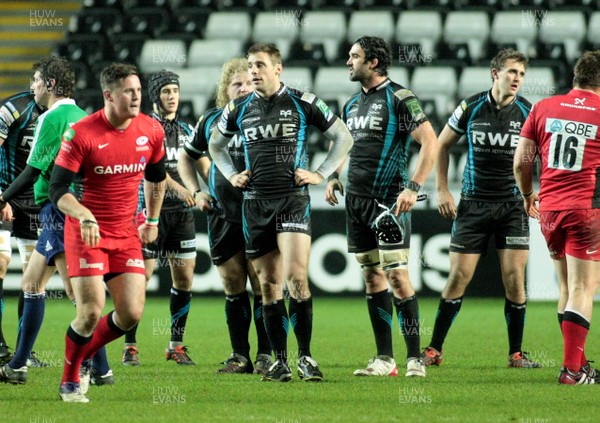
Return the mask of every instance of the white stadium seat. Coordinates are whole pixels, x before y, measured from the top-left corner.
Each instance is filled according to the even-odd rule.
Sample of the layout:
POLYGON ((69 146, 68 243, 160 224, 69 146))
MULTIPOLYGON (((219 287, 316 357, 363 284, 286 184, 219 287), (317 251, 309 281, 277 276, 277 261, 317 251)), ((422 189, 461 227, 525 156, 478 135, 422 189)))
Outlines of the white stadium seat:
POLYGON ((207 67, 197 67, 178 70, 178 74, 180 78, 181 98, 183 100, 193 100, 198 95, 209 96, 213 94, 216 89, 221 73, 221 67, 217 66, 211 66, 207 67))
POLYGON ((306 11, 302 22, 306 22, 300 29, 300 39, 303 43, 314 44, 322 43, 324 47, 326 59, 330 62, 334 61, 338 54, 338 48, 341 41, 345 40, 347 29, 346 17, 342 11, 306 11))
POLYGON ((275 43, 280 51, 283 61, 287 60, 290 50, 291 45, 297 37, 299 32, 299 22, 287 22, 288 19, 297 19, 292 17, 287 17, 279 12, 259 12, 256 16, 252 36, 253 42, 264 42, 275 43))
POLYGON ((388 68, 388 76, 392 81, 401 85, 405 87, 409 87, 410 80, 408 71, 406 68, 396 67, 388 68))
POLYGON ((243 47, 243 41, 234 39, 199 39, 192 42, 189 49, 188 66, 192 67, 199 66, 220 66, 229 59, 236 57, 244 56, 243 47))
POLYGON ((301 91, 306 92, 312 92, 313 86, 313 81, 311 72, 309 68, 301 67, 285 67, 284 65, 280 80, 291 88, 295 88, 301 91))
POLYGON ((348 27, 347 40, 352 43, 364 35, 377 36, 382 38, 388 42, 392 41, 394 37, 394 23, 392 13, 388 11, 354 11, 351 16, 348 27))
MULTIPOLYGON (((426 58, 436 58, 436 46, 442 35, 442 19, 440 13, 436 11, 422 10, 417 11, 407 11, 400 13, 396 26, 395 39, 400 45, 407 44, 419 44, 421 49, 418 53, 426 58)), ((403 55, 402 49, 398 55, 403 55)), ((410 52, 404 52, 406 56, 410 52)))
POLYGON ((324 67, 318 69, 314 82, 314 91, 317 96, 323 99, 329 99, 336 98, 342 107, 350 96, 358 92, 361 88, 359 82, 351 82, 349 79, 349 72, 347 67, 324 67))
POLYGON ((205 35, 205 39, 237 39, 245 42, 251 36, 251 22, 249 14, 245 12, 212 12, 209 16, 206 26, 205 35))
POLYGON ((420 67, 416 68, 413 74, 410 87, 420 100, 432 100, 435 102, 437 115, 443 120, 451 113, 454 107, 457 84, 456 72, 453 67, 432 66, 427 67, 420 67))
POLYGON ((459 101, 461 101, 479 92, 488 90, 492 87, 491 72, 490 67, 466 67, 462 72, 459 79, 457 96, 459 101))
POLYGON ((516 44, 517 50, 527 55, 530 53, 530 48, 535 42, 538 31, 537 25, 533 24, 526 24, 525 18, 521 11, 501 11, 494 15, 490 37, 492 42, 499 44, 516 44))
POLYGON ((558 94, 558 87, 556 83, 552 69, 545 67, 528 67, 521 89, 519 94, 528 99, 534 96, 549 96, 558 94))
POLYGON ((587 35, 587 40, 589 43, 597 45, 600 44, 600 11, 595 11, 597 12, 593 12, 590 18, 587 35))
POLYGON ((181 40, 147 40, 143 45, 139 61, 139 67, 143 73, 150 73, 165 69, 176 71, 177 69, 185 67, 187 61, 187 57, 185 43, 181 40))
POLYGON ((489 35, 489 19, 487 13, 475 11, 453 11, 448 13, 444 29, 444 39, 447 44, 467 44, 470 56, 473 61, 479 60, 485 52, 483 50, 484 44, 487 40, 489 35))
POLYGON ((541 24, 539 35, 540 42, 550 44, 563 44, 565 49, 565 53, 568 60, 572 61, 577 59, 580 54, 580 45, 586 34, 586 24, 583 12, 571 11, 568 12, 552 11, 546 14, 541 24))

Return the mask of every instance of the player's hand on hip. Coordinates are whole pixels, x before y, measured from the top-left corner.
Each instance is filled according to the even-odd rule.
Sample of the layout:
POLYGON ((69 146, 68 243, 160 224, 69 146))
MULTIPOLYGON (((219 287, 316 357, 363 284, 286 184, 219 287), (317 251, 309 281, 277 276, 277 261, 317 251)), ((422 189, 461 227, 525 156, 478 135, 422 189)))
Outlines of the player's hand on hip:
POLYGON ((328 181, 325 191, 325 198, 328 203, 333 206, 339 204, 336 194, 336 191, 340 191, 339 192, 342 197, 344 194, 344 190, 343 183, 337 178, 333 178, 328 181))
POLYGON ((138 227, 138 231, 139 237, 142 243, 143 244, 147 244, 151 243, 157 239, 158 233, 158 225, 149 225, 145 223, 138 227))
POLYGON ((192 207, 197 204, 196 203, 194 197, 194 196, 189 190, 185 189, 184 189, 179 192, 179 196, 184 204, 188 207, 192 207))
POLYGON ((91 216, 80 220, 80 228, 82 241, 89 247, 96 247, 100 242, 100 237, 99 226, 94 216, 91 216))
POLYGON ((4 206, 1 210, 1 220, 5 222, 9 222, 13 220, 14 218, 12 208, 9 203, 2 203, 0 204, 4 204, 4 206))
POLYGON ((212 196, 205 192, 202 191, 197 193, 195 197, 196 199, 196 205, 198 206, 199 210, 205 212, 203 211, 211 212, 213 211, 212 204, 211 204, 214 200, 212 196))
POLYGON ((243 172, 235 174, 230 177, 229 181, 234 187, 241 188, 246 188, 250 181, 251 171, 247 169, 243 171, 243 172))
POLYGON ((454 200, 452 194, 447 190, 439 190, 437 194, 437 204, 438 210, 441 216, 445 218, 452 219, 456 218, 456 208, 454 200))
POLYGON ((537 193, 533 192, 530 196, 523 199, 524 203, 524 208, 527 214, 531 217, 539 220, 540 216, 540 213, 538 205, 539 203, 539 197, 537 193))
POLYGON ((401 213, 410 211, 415 204, 417 200, 417 192, 409 189, 404 189, 399 195, 396 202, 395 214, 398 215, 401 213))
POLYGON ((323 176, 316 172, 312 172, 298 167, 295 171, 295 184, 299 186, 308 185, 318 185, 324 180, 323 176))

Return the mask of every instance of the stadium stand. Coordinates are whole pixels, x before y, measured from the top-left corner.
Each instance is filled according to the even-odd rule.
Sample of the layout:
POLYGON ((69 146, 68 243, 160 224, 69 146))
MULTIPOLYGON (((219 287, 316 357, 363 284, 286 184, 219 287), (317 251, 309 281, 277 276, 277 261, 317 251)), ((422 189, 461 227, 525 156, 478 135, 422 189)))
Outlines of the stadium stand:
POLYGON ((298 36, 299 32, 299 27, 302 21, 300 11, 287 10, 289 11, 265 12, 259 12, 255 17, 252 36, 254 42, 271 42, 276 44, 280 50, 284 62, 288 59, 292 44, 298 36))
POLYGON ((205 39, 236 39, 244 42, 250 38, 252 29, 250 15, 246 12, 223 12, 219 11, 210 14, 208 18, 205 34, 205 39))
POLYGON ((399 50, 399 55, 403 54, 408 57, 404 60, 399 59, 400 63, 405 61, 408 64, 414 64, 423 63, 424 59, 430 58, 435 59, 437 55, 436 47, 442 36, 442 18, 439 12, 435 10, 411 10, 400 13, 396 26, 395 37, 395 41, 400 45, 399 50), (419 46, 416 50, 408 46, 419 46), (410 60, 411 53, 414 57, 414 60, 410 60))
POLYGON ((159 40, 150 39, 145 42, 142 49, 139 61, 139 67, 143 73, 149 73, 158 71, 162 69, 167 68, 176 71, 181 68, 185 67, 187 60, 187 52, 184 41, 178 40, 159 40))
POLYGON ((304 13, 303 20, 306 24, 301 26, 299 37, 300 41, 303 45, 322 44, 325 57, 328 63, 333 63, 337 57, 338 49, 341 42, 345 40, 347 31, 347 26, 345 14, 340 11, 308 11, 304 13))

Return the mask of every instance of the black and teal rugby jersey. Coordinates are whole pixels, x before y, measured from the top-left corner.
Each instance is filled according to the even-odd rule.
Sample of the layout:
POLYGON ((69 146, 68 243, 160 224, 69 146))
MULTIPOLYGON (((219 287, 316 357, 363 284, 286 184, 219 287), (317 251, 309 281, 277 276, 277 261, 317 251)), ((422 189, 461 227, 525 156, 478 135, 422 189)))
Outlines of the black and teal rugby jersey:
POLYGON ((400 191, 400 185, 407 180, 407 162, 410 133, 427 119, 417 98, 413 92, 387 79, 384 82, 366 92, 362 90, 350 98, 344 106, 342 118, 352 135, 354 142, 350 155, 347 192, 359 196, 380 199, 386 201, 395 200, 400 191))
MULTIPOLYGON (((34 131, 38 116, 43 112, 42 108, 35 103, 34 96, 28 90, 11 96, 0 101, 0 137, 4 139, 0 153, 0 188, 3 192, 25 168, 33 140, 34 131)), ((21 205, 26 208, 33 205, 33 185, 10 202, 14 204, 21 205)))
MULTIPOLYGON (((232 186, 230 182, 226 179, 213 162, 210 167, 208 184, 209 188, 209 193, 218 204, 218 206, 213 212, 220 217, 229 221, 241 223, 241 206, 243 198, 241 189, 232 186)), ((211 132, 216 126, 224 109, 210 109, 202 115, 199 119, 195 129, 195 135, 192 141, 184 145, 185 152, 196 161, 207 153, 211 132)), ((244 149, 240 135, 236 134, 232 138, 228 145, 228 152, 236 169, 241 172, 245 169, 244 149)))
POLYGON ((463 182, 461 198, 490 201, 521 200, 514 176, 513 169, 513 158, 518 142, 521 128, 530 112, 532 105, 527 100, 520 96, 516 96, 513 102, 506 106, 498 109, 490 90, 476 94, 462 101, 448 120, 449 127, 459 134, 465 134, 467 141, 467 159, 463 174, 463 182))
POLYGON ((269 98, 265 99, 255 92, 231 101, 225 108, 218 124, 219 131, 225 136, 231 137, 240 132, 245 152, 245 168, 251 171, 250 183, 244 193, 244 197, 260 199, 278 198, 295 195, 308 195, 307 186, 296 186, 294 173, 297 168, 308 169, 308 127, 312 125, 322 132, 326 132, 333 124, 337 118, 323 101, 311 93, 305 93, 281 84, 279 90, 269 98))

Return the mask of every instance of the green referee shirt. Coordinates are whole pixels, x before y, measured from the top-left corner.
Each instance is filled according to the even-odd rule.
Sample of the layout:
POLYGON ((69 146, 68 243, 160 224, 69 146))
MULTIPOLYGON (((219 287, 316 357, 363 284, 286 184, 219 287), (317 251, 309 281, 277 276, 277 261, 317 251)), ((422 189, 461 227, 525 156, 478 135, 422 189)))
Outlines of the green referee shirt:
POLYGON ((34 186, 34 193, 35 203, 40 206, 49 201, 48 188, 53 165, 60 148, 63 135, 68 129, 78 121, 88 114, 76 105, 74 99, 61 99, 54 104, 49 110, 39 116, 35 129, 33 142, 27 164, 42 171, 34 186))

